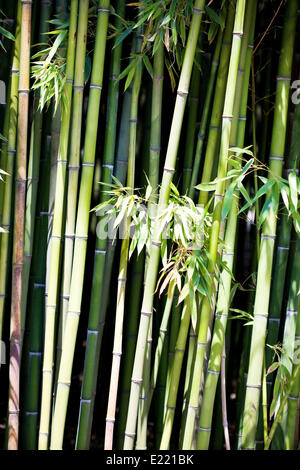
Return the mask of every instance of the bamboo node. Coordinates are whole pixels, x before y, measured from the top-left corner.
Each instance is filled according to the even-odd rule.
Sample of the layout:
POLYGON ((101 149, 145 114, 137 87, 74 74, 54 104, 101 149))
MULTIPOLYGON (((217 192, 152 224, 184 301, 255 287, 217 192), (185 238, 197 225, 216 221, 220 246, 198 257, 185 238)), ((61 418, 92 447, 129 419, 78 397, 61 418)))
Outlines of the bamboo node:
POLYGON ((83 90, 84 89, 84 85, 73 85, 73 89, 78 90, 83 90))
POLYGON ((288 397, 288 399, 298 401, 298 396, 287 395, 288 397))
POLYGON ((269 318, 269 322, 278 322, 279 323, 280 322, 280 318, 269 318))
POLYGON ((246 384, 246 388, 256 389, 260 390, 261 389, 261 385, 250 385, 246 384))
POLYGON ((233 116, 234 115, 227 114, 229 115, 223 114, 222 117, 224 119, 232 120, 233 116))
POLYGON ((273 160, 284 161, 285 157, 284 156, 276 155, 272 154, 274 155, 270 155, 269 160, 273 160))
POLYGON ((210 432, 211 432, 211 428, 200 427, 199 425, 198 429, 199 431, 210 432))
POLYGON ((113 169, 114 167, 114 165, 110 164, 103 164, 102 167, 105 168, 113 169))
POLYGON ((193 410, 198 411, 199 407, 198 406, 188 405, 188 409, 192 409, 193 410))
POLYGON ((162 149, 161 148, 160 146, 151 146, 150 149, 150 151, 154 152, 158 152, 162 149))
POLYGON ((289 246, 278 246, 278 250, 289 250, 289 246))
POLYGON ((137 119, 129 119, 129 123, 137 124, 135 123, 137 123, 137 119))
POLYGON ((188 92, 186 91, 179 91, 181 90, 177 91, 177 95, 185 99, 188 95, 188 92))
POLYGON ((198 342, 197 345, 198 348, 205 347, 206 349, 207 343, 205 342, 198 342))
POLYGON ((202 9, 198 9, 200 8, 193 7, 192 11, 193 11, 194 14, 198 14, 201 15, 205 13, 206 12, 202 9))
POLYGON ((152 312, 149 312, 141 311, 141 315, 148 316, 146 317, 151 317, 152 316, 152 312))
POLYGON ((155 75, 153 78, 153 80, 158 80, 156 81, 163 80, 164 80, 164 76, 162 75, 155 75))
POLYGON ((161 242, 159 241, 152 241, 152 245, 160 247, 161 246, 161 242))
POLYGON ((91 88, 99 89, 101 91, 102 90, 102 86, 95 84, 91 84, 90 87, 91 88))
POLYGON ((277 76, 276 79, 278 81, 290 81, 291 79, 291 77, 283 76, 277 76))
POLYGON ((176 348, 175 349, 175 354, 176 352, 183 353, 186 351, 184 349, 176 348))
POLYGON ((186 172, 192 172, 192 168, 184 168, 183 171, 186 172))
POLYGON ((177 408, 174 406, 167 405, 166 408, 171 410, 175 410, 177 408))
POLYGON ((298 311, 297 310, 293 310, 287 309, 286 311, 286 315, 288 316, 292 316, 297 315, 298 311))
POLYGON ((81 403, 91 403, 92 400, 90 399, 81 399, 81 403))
POLYGON ((215 371, 213 370, 209 369, 206 371, 214 375, 220 375, 220 371, 215 371))
POLYGON ((258 314, 254 314, 254 318, 259 317, 261 317, 265 319, 268 319, 268 313, 256 313, 258 314))
POLYGON ((268 239, 275 240, 276 238, 276 236, 274 235, 268 235, 265 234, 261 235, 261 238, 264 239, 268 239))
POLYGON ((83 161, 82 166, 90 167, 94 167, 96 165, 94 163, 84 162, 83 161))
POLYGON ((136 438, 135 437, 135 433, 131 433, 125 432, 124 435, 129 438, 132 439, 136 438))
POLYGON ((132 377, 131 382, 135 384, 140 385, 142 384, 143 380, 141 379, 135 378, 137 379, 133 378, 132 377))
POLYGON ((68 315, 71 315, 79 317, 80 316, 80 312, 72 311, 68 311, 68 315))
POLYGON ((175 173, 175 169, 171 168, 164 167, 164 171, 168 173, 173 173, 171 174, 175 173))
POLYGON ((29 89, 18 89, 18 93, 23 93, 29 95, 29 89))
POLYGON ((106 422, 109 423, 115 423, 115 419, 113 418, 106 418, 106 422))
POLYGON ((98 14, 100 12, 106 13, 110 13, 110 10, 104 7, 101 7, 97 9, 98 14))

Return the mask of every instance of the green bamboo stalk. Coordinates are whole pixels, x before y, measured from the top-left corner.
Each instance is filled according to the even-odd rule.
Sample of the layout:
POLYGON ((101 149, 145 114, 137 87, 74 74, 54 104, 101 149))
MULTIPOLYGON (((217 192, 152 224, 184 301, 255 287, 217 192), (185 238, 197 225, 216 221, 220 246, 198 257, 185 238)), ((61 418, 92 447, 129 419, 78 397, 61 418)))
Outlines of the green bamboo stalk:
POLYGON ((18 97, 19 71, 20 42, 21 8, 21 3, 19 0, 18 8, 13 59, 11 73, 11 80, 9 104, 9 123, 7 149, 6 166, 6 172, 10 175, 6 180, 4 190, 2 220, 1 226, 7 231, 1 234, 0 244, 0 338, 2 338, 3 319, 6 293, 9 264, 9 243, 12 236, 10 230, 11 226, 12 208, 12 198, 13 180, 16 151, 17 127, 18 97))
MULTIPOLYGON (((285 320, 283 335, 282 345, 284 352, 281 358, 281 362, 292 375, 293 363, 290 361, 294 354, 295 342, 295 338, 297 325, 298 305, 298 298, 300 286, 300 279, 299 275, 300 269, 300 246, 299 237, 297 237, 294 256, 292 260, 291 274, 289 282, 289 289, 285 320)), ((285 407, 280 420, 281 426, 285 436, 287 436, 287 444, 288 446, 292 445, 294 438, 294 431, 292 439, 291 438, 292 430, 289 430, 287 426, 287 407, 285 407)), ((296 406, 295 411, 297 408, 297 401, 296 406)))
POLYGON ((72 0, 71 5, 66 66, 66 80, 64 88, 64 92, 68 98, 67 105, 61 109, 61 130, 59 148, 57 159, 57 167, 55 191, 55 200, 52 231, 51 238, 51 247, 49 265, 49 270, 51 274, 49 277, 48 294, 46 300, 45 325, 45 336, 43 356, 43 369, 42 388, 41 409, 38 447, 40 450, 47 449, 51 406, 53 365, 54 345, 55 317, 58 288, 58 282, 60 259, 62 229, 63 227, 63 212, 67 161, 72 97, 72 87, 74 72, 74 68, 77 22, 78 0, 72 0))
MULTIPOLYGON (((223 33, 221 29, 218 34, 217 40, 211 64, 211 67, 209 77, 201 119, 198 135, 191 177, 188 194, 193 200, 195 191, 195 187, 197 183, 200 165, 202 156, 204 141, 206 134, 207 124, 209 117, 209 113, 213 94, 217 71, 219 66, 220 54, 222 43, 223 33)), ((223 58, 224 56, 224 49, 223 51, 223 58)))
MULTIPOLYGON (((33 245, 34 227, 39 174, 41 147, 43 116, 42 112, 39 107, 40 92, 36 91, 34 96, 33 111, 33 121, 31 125, 30 147, 29 156, 27 180, 26 201, 25 224, 24 247, 24 257, 22 283, 22 300, 21 323, 21 338, 23 338, 25 326, 28 288, 33 245)), ((51 1, 47 0, 41 2, 40 19, 39 42, 43 42, 45 33, 49 30, 49 22, 52 5, 51 1)))
POLYGON ((164 426, 160 445, 160 449, 167 450, 169 447, 176 405, 178 388, 182 365, 186 344, 190 321, 191 308, 189 300, 188 298, 184 303, 178 336, 176 344, 174 359, 173 358, 170 384, 168 392, 168 397, 165 416, 164 419, 164 426))
POLYGON ((152 334, 152 323, 151 323, 148 331, 147 346, 145 352, 143 378, 143 383, 141 387, 141 392, 139 400, 138 421, 137 427, 136 450, 147 450, 147 421, 149 405, 149 392, 151 365, 151 356, 152 334))
MULTIPOLYGON (((211 116, 206 149, 202 174, 201 183, 205 183, 211 180, 212 171, 220 135, 222 119, 222 110, 223 110, 227 81, 231 47, 232 30, 234 22, 234 2, 231 2, 228 7, 225 30, 224 29, 222 46, 220 54, 220 62, 218 68, 218 73, 215 86, 214 101, 211 116)), ((200 192, 199 197, 199 204, 207 205, 208 197, 208 192, 200 192)), ((199 145, 203 145, 200 140, 199 145)))
MULTIPOLYGON (((266 343, 274 346, 278 341, 279 333, 281 308, 284 295, 284 283, 283 281, 286 277, 287 266, 290 247, 291 232, 292 222, 284 207, 278 229, 279 234, 273 271, 273 276, 271 288, 267 338, 266 343)), ((298 147, 299 143, 300 119, 300 106, 297 104, 294 114, 290 149, 287 164, 287 173, 298 167, 299 163, 298 147)), ((266 354, 266 370, 270 367, 272 360, 272 350, 267 347, 266 354)), ((272 381, 267 379, 268 399, 270 397, 272 381)))
POLYGON ((188 115, 187 124, 186 139, 184 153, 183 179, 182 184, 182 190, 183 194, 187 193, 190 187, 191 176, 193 159, 194 155, 194 148, 196 129, 196 124, 199 104, 199 86, 201 75, 198 63, 201 58, 201 34, 199 35, 198 46, 199 49, 196 53, 195 61, 192 73, 191 82, 190 95, 188 99, 188 106, 187 111, 188 115))
POLYGON ((293 372, 291 378, 290 378, 288 387, 286 391, 286 393, 281 403, 276 416, 274 420, 268 436, 268 440, 266 445, 265 446, 265 450, 268 450, 276 431, 280 418, 285 407, 287 403, 289 396, 291 396, 291 393, 295 384, 295 382, 299 381, 300 363, 297 363, 293 369, 293 372))
MULTIPOLYGON (((32 262, 29 285, 28 306, 28 312, 26 322, 26 328, 24 338, 23 355, 24 384, 21 433, 22 439, 22 448, 26 450, 35 450, 37 447, 37 437, 39 413, 40 389, 40 385, 42 362, 43 336, 45 297, 45 285, 48 225, 49 174, 51 163, 51 135, 44 134, 43 140, 42 157, 40 161, 40 183, 38 192, 37 207, 34 238, 32 262)), ((46 125, 49 129, 52 116, 48 112, 46 125)))
MULTIPOLYGON (((75 237, 74 260, 71 278, 69 303, 64 334, 64 340, 58 378, 55 404, 52 422, 50 449, 61 449, 62 447, 69 391, 76 339, 80 313, 85 265, 89 218, 89 212, 91 200, 98 125, 105 55, 107 34, 109 8, 110 0, 104 0, 98 8, 97 29, 96 34, 94 58, 92 70, 89 100, 88 105, 87 121, 79 198, 75 237)), ((87 18, 88 1, 84 9, 87 18)))
POLYGON ((15 450, 18 448, 19 414, 19 393, 20 365, 21 319, 22 291, 22 281, 24 238, 24 228, 26 185, 27 149, 28 111, 29 104, 30 46, 31 18, 32 1, 22 1, 20 57, 23 59, 20 63, 18 111, 18 120, 17 143, 16 166, 15 203, 14 228, 13 261, 12 278, 12 284, 14 288, 12 296, 11 307, 10 348, 9 383, 9 402, 8 407, 9 413, 8 426, 9 430, 8 441, 8 450, 15 450))
MULTIPOLYGON (((117 396, 119 380, 119 375, 122 352, 123 321, 124 317, 125 301, 125 295, 127 272, 129 248, 129 238, 130 216, 125 220, 124 229, 125 237, 122 242, 121 249, 118 282, 117 301, 115 331, 113 350, 113 354, 111 374, 108 405, 107 409, 105 439, 104 445, 106 450, 111 450, 113 445, 113 437, 117 396)), ((127 186, 131 194, 133 194, 135 177, 135 166, 137 125, 139 96, 142 76, 142 63, 140 62, 136 69, 133 81, 129 132, 129 154, 128 161, 127 186)), ((137 52, 141 47, 141 38, 137 41, 137 52)))
MULTIPOLYGON (((297 418, 297 414, 298 402, 300 390, 300 377, 298 376, 291 388, 290 396, 288 394, 287 407, 288 407, 287 414, 286 422, 285 445, 285 450, 293 450, 295 447, 295 438, 297 418)), ((297 366, 295 359, 299 361, 297 350, 299 345, 300 333, 300 304, 299 297, 298 295, 297 304, 297 321, 295 339, 294 357, 293 372, 297 366)), ((297 247, 297 251, 296 255, 298 259, 298 264, 300 259, 299 250, 299 239, 298 237, 297 247)))
MULTIPOLYGON (((269 304, 271 277, 273 256, 276 233, 277 218, 273 208, 270 208, 262 230, 257 279, 257 285, 254 308, 254 320, 250 351, 250 355, 245 402, 243 425, 242 447, 246 449, 254 448, 255 435, 257 423, 262 371, 269 304)), ((289 0, 287 4, 282 39, 282 46, 279 63, 275 108, 270 156, 270 176, 281 176, 284 157, 288 102, 289 104, 289 88, 294 42, 290 39, 294 37, 297 14, 298 2, 294 0, 289 0)))
MULTIPOLYGON (((112 267, 114 248, 111 242, 104 240, 99 237, 96 241, 94 264, 93 279, 87 337, 80 405, 76 442, 75 448, 79 450, 89 448, 93 415, 94 403, 102 339, 106 313, 107 299, 112 267)), ((113 50, 111 61, 111 73, 109 82, 108 99, 108 109, 105 135, 104 152, 101 173, 102 182, 107 183, 111 183, 111 175, 113 174, 114 166, 115 147, 117 122, 118 94, 119 89, 117 79, 120 72, 120 64, 122 47, 121 44, 113 50)), ((124 18, 125 8, 125 4, 124 0, 120 0, 117 4, 117 14, 124 18)), ((104 202, 106 195, 102 192, 100 202, 104 202)), ((128 150, 129 146, 127 143, 125 154, 128 156, 128 150)), ((121 26, 117 19, 116 27, 121 26)), ((123 148, 124 141, 119 147, 123 148)), ((128 114, 125 119, 128 123, 128 114)), ((121 117, 121 124, 123 120, 121 117)))
POLYGON ((82 9, 79 13, 82 30, 78 27, 78 35, 83 40, 77 42, 76 51, 73 90, 73 102, 72 109, 70 142, 68 172, 68 195, 66 203, 66 217, 64 241, 64 249, 62 275, 61 307, 60 312, 62 327, 62 339, 64 335, 64 330, 69 301, 71 277, 73 261, 74 237, 77 208, 78 186, 80 163, 81 134, 83 107, 84 77, 86 45, 87 40, 88 14, 88 6, 84 6, 83 2, 80 6, 82 9))
MULTIPOLYGON (((221 361, 223 345, 225 338, 230 301, 231 283, 231 277, 229 273, 224 270, 221 275, 222 282, 220 282, 216 312, 216 316, 212 342, 201 408, 198 436, 198 448, 203 449, 207 449, 209 444, 211 424, 216 391, 221 367, 221 361)), ((230 139, 233 146, 243 147, 244 141, 246 112, 251 62, 254 33, 257 2, 247 3, 245 15, 244 35, 242 41, 239 66, 239 72, 236 89, 233 125, 231 131, 230 139)), ((237 217, 238 213, 238 195, 237 191, 228 216, 226 228, 225 243, 225 247, 222 258, 230 270, 233 270, 235 239, 236 240, 237 217)))
MULTIPOLYGON (((218 178, 222 179, 226 175, 227 167, 227 157, 229 146, 230 134, 235 92, 238 73, 238 68, 244 19, 245 7, 245 1, 238 0, 236 6, 235 19, 233 33, 232 45, 226 90, 222 122, 222 128, 218 174, 218 178)), ((209 299, 205 297, 202 303, 199 329, 197 345, 197 350, 191 394, 183 443, 183 448, 187 449, 191 448, 196 415, 198 407, 198 399, 200 390, 204 359, 207 343, 207 337, 211 314, 211 307, 209 299)), ((211 263, 215 264, 218 250, 218 241, 220 232, 221 216, 225 186, 224 181, 220 181, 217 185, 215 199, 209 249, 211 259, 211 263)))
MULTIPOLYGON (((137 343, 136 352, 132 376, 132 380, 124 443, 124 449, 132 449, 134 444, 138 407, 138 401, 142 379, 143 363, 144 353, 146 345, 149 326, 153 308, 153 294, 155 290, 156 279, 158 268, 160 253, 160 248, 159 223, 157 222, 154 229, 154 235, 151 248, 149 262, 150 267, 147 271, 137 343)), ((158 209, 157 214, 160 214, 162 209, 166 206, 169 196, 170 186, 175 168, 176 159, 186 100, 188 92, 192 69, 200 27, 204 5, 204 0, 195 0, 192 19, 186 47, 184 59, 177 92, 176 102, 173 117, 162 182, 159 197, 158 209)))
POLYGON ((130 381, 134 358, 138 326, 138 314, 140 307, 142 285, 144 277, 144 270, 145 260, 144 251, 138 256, 136 255, 133 260, 131 276, 129 278, 131 281, 130 289, 132 293, 129 297, 128 304, 128 319, 126 323, 124 355, 122 367, 122 374, 120 388, 120 396, 118 420, 117 439, 117 448, 122 450, 126 423, 126 414, 129 397, 130 387, 130 381))

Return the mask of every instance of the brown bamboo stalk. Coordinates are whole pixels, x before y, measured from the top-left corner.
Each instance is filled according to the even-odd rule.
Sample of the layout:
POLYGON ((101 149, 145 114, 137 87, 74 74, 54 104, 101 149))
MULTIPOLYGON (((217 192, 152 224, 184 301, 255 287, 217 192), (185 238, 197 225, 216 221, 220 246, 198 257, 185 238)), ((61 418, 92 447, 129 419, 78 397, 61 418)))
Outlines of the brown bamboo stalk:
POLYGON ((30 46, 32 0, 21 0, 22 5, 21 28, 20 65, 19 88, 17 145, 15 199, 14 233, 13 256, 12 283, 12 289, 10 339, 9 387, 8 422, 8 450, 18 450, 19 406, 20 362, 21 320, 22 274, 23 268, 24 223, 25 209, 27 153, 28 113, 29 102, 30 46))

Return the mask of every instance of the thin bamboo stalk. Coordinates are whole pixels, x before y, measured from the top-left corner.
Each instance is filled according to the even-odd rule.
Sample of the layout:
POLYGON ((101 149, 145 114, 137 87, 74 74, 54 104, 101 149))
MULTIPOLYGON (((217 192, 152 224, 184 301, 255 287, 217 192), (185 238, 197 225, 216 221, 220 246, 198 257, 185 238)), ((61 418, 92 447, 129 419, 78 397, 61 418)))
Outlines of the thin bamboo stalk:
POLYGON ((14 287, 11 305, 10 348, 9 383, 9 402, 8 406, 9 414, 8 425, 9 429, 8 442, 8 450, 14 450, 18 448, 19 414, 19 392, 20 368, 21 316, 22 294, 23 253, 24 247, 24 228, 26 185, 27 151, 28 111, 29 104, 30 42, 32 1, 22 1, 20 57, 23 59, 20 62, 18 113, 18 124, 17 139, 15 201, 14 230, 13 259, 12 284, 14 287))
MULTIPOLYGON (((106 44, 110 0, 104 0, 98 8, 97 26, 94 57, 92 70, 86 129, 82 170, 76 226, 74 254, 74 261, 72 271, 70 289, 70 296, 64 336, 63 350, 60 363, 55 404, 52 423, 50 449, 61 449, 62 447, 69 392, 76 339, 80 313, 83 287, 89 219, 89 212, 91 200, 98 127, 98 120, 100 105, 106 44)), ((88 1, 84 9, 87 18, 88 1)))
MULTIPOLYGON (((205 98, 198 135, 192 171, 191 178, 188 195, 193 199, 194 197, 199 171, 203 150, 205 135, 206 137, 207 124, 209 117, 209 113, 211 105, 216 77, 219 65, 220 55, 222 43, 223 33, 220 29, 218 35, 217 42, 215 48, 211 64, 211 68, 209 76, 209 81, 207 87, 205 98)), ((222 50, 223 54, 222 57, 224 57, 224 50, 222 50)))
MULTIPOLYGON (((256 428, 257 424, 264 352, 269 305, 272 264, 276 231, 277 219, 275 211, 271 208, 263 225, 257 277, 257 285, 254 308, 254 320, 250 351, 250 357, 248 373, 243 424, 242 448, 247 449, 254 448, 256 428)), ((287 114, 289 99, 289 87, 293 53, 294 44, 293 40, 295 29, 297 14, 298 2, 294 0, 289 0, 286 6, 285 19, 282 38, 282 46, 279 63, 275 108, 270 156, 270 177, 281 176, 284 157, 286 132, 287 114)))
MULTIPOLYGON (((227 81, 232 38, 232 30, 234 22, 234 6, 235 2, 231 2, 229 5, 226 20, 226 24, 223 36, 223 40, 220 55, 220 62, 218 68, 218 74, 216 80, 213 107, 211 113, 210 123, 208 135, 203 169, 201 179, 201 183, 205 183, 211 180, 214 162, 221 129, 222 117, 227 81)), ((205 206, 208 200, 208 193, 201 191, 199 195, 199 204, 203 204, 205 206)), ((199 145, 203 145, 200 139, 199 145)))
MULTIPOLYGON (((34 225, 35 219, 36 205, 39 177, 39 172, 41 148, 43 117, 42 111, 39 108, 40 92, 36 91, 34 96, 33 111, 33 121, 31 125, 30 147, 29 156, 27 180, 26 199, 25 225, 24 246, 24 257, 22 283, 22 300, 21 323, 21 339, 23 338, 25 326, 28 288, 31 262, 33 246, 34 225)), ((43 42, 45 33, 49 30, 49 22, 52 5, 51 1, 47 0, 41 2, 40 19, 39 42, 43 42)))
POLYGON ((17 128, 18 98, 19 68, 20 48, 20 36, 21 14, 21 3, 19 0, 18 4, 17 21, 16 26, 14 50, 11 74, 10 99, 9 102, 9 121, 6 164, 6 171, 11 175, 7 179, 4 189, 2 220, 1 226, 7 231, 1 234, 0 245, 0 338, 2 338, 3 319, 5 303, 7 278, 9 273, 9 243, 12 236, 11 231, 12 203, 13 180, 16 152, 17 128))
MULTIPOLYGON (((33 450, 37 448, 38 427, 40 394, 40 383, 42 368, 43 333, 44 321, 45 293, 46 258, 47 252, 48 224, 49 175, 51 163, 51 135, 46 134, 43 139, 42 152, 43 157, 40 161, 40 185, 38 193, 37 208, 35 227, 32 262, 29 285, 28 308, 24 340, 22 365, 24 372, 24 383, 21 432, 22 440, 22 448, 26 450, 33 450)), ((48 112, 46 125, 49 129, 52 116, 48 112)))

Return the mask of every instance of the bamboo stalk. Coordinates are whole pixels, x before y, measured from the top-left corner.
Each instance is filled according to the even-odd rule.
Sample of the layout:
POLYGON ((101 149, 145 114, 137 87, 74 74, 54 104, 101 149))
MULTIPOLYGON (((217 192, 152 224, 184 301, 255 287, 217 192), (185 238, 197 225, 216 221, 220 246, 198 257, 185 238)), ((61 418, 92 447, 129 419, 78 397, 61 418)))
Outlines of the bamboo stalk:
MULTIPOLYGON (((234 22, 234 8, 235 2, 230 2, 227 13, 225 29, 223 35, 223 40, 220 55, 220 62, 218 68, 218 73, 215 86, 215 90, 213 106, 211 113, 210 124, 208 134, 204 163, 201 179, 201 183, 205 183, 211 180, 215 156, 218 151, 217 147, 221 130, 222 114, 224 103, 228 73, 232 38, 232 30, 234 22)), ((208 200, 208 193, 200 191, 198 204, 202 204, 205 206, 208 200)), ((200 139, 199 145, 203 145, 200 139)))
MULTIPOLYGON (((88 231, 89 217, 92 189, 98 125, 98 120, 101 96, 108 22, 110 0, 105 0, 98 8, 97 29, 89 98, 82 170, 76 226, 74 256, 70 288, 70 296, 66 321, 63 347, 57 385, 57 391, 51 429, 51 449, 61 449, 62 447, 70 384, 76 338, 81 308, 84 272, 85 268, 86 250, 88 231)), ((84 11, 87 20, 88 1, 86 3, 84 11)))
POLYGON ((9 425, 8 450, 14 450, 18 448, 19 414, 19 395, 20 365, 21 319, 22 291, 23 254, 24 246, 24 228, 26 185, 27 149, 28 114, 29 100, 29 82, 30 48, 31 16, 32 0, 21 1, 22 5, 21 22, 21 32, 20 55, 22 59, 20 63, 18 111, 18 120, 17 143, 16 166, 15 207, 13 257, 12 284, 14 287, 11 305, 10 348, 9 387, 9 402, 8 406, 9 414, 8 427, 9 425))
MULTIPOLYGON (((33 111, 33 120, 31 125, 30 146, 27 178, 26 201, 25 224, 24 247, 24 257, 22 283, 22 300, 21 323, 21 341, 24 334, 26 315, 27 299, 29 279, 33 245, 34 225, 35 219, 36 205, 39 177, 39 171, 41 148, 43 117, 42 111, 39 108, 40 93, 37 91, 34 96, 33 111)), ((49 28, 49 22, 52 5, 51 1, 47 0, 41 2, 40 19, 39 42, 42 42, 45 34, 49 28)))
POLYGON ((7 284, 7 280, 9 272, 9 243, 12 236, 11 230, 12 207, 13 179, 15 163, 16 153, 17 127, 18 99, 19 68, 20 48, 21 7, 21 2, 19 0, 18 5, 15 39, 13 59, 11 73, 11 80, 9 106, 9 115, 8 138, 7 146, 6 169, 10 176, 7 178, 4 190, 3 204, 2 221, 1 226, 7 231, 1 234, 0 244, 0 338, 2 338, 3 321, 7 284))
MULTIPOLYGON (((206 137, 207 124, 209 117, 209 113, 213 94, 217 71, 218 71, 220 57, 221 47, 226 46, 222 44, 223 32, 220 30, 218 34, 217 42, 215 48, 211 64, 211 68, 209 76, 209 80, 206 92, 198 135, 191 177, 189 188, 189 197, 194 198, 195 188, 197 182, 199 171, 203 150, 205 135, 206 137)), ((218 103, 217 94, 217 90, 215 93, 215 99, 218 103)), ((224 59, 224 49, 222 50, 223 54, 222 56, 224 59)), ((212 122, 211 125, 215 125, 212 122)))
MULTIPOLYGON (((243 426, 242 449, 254 449, 255 434, 258 415, 258 408, 261 384, 262 370, 269 305, 272 263, 276 233, 277 218, 273 208, 271 208, 263 225, 257 277, 257 285, 254 308, 254 320, 250 351, 250 355, 244 413, 243 426)), ((286 128, 290 77, 294 44, 293 40, 297 15, 298 2, 294 0, 289 0, 287 4, 283 32, 281 53, 279 62, 275 109, 270 156, 270 175, 280 176, 282 172, 283 159, 285 147, 286 128)))

